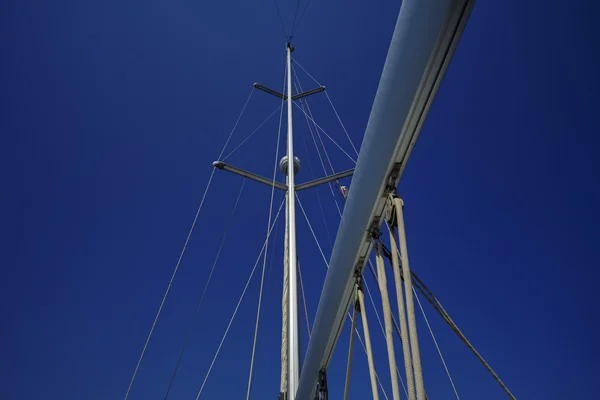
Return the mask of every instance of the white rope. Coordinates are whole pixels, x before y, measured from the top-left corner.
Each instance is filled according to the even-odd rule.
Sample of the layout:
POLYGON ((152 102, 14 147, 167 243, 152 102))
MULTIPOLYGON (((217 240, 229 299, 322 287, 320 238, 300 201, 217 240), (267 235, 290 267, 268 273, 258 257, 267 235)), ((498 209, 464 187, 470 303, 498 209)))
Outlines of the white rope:
MULTIPOLYGON (((298 203, 307 223, 318 248, 328 270, 329 264, 322 250, 320 243, 317 238, 315 234, 311 224, 307 216, 299 199, 297 193, 296 196, 298 203)), ((356 333, 359 340, 360 341, 364 351, 367 352, 367 348, 366 348, 358 331, 356 327, 355 329, 356 333)), ((388 397, 383 387, 380 382, 376 370, 375 374, 385 398, 388 399, 388 397)), ((347 314, 350 320, 354 321, 349 311, 347 314)), ((371 300, 372 302, 372 297, 371 300)), ((381 321, 380 324, 381 326, 381 321)))
POLYGON ((400 198, 390 197, 393 201, 396 218, 400 248, 400 255, 405 287, 406 307, 410 344, 414 374, 416 394, 417 400, 426 400, 426 396, 424 386, 420 353, 415 315, 412 289, 413 287, 409 264, 406 235, 404 222, 403 209, 403 203, 400 198))
MULTIPOLYGON (((164 294, 151 328, 147 337, 137 364, 125 395, 124 400, 127 400, 140 367, 142 361, 158 320, 164 306, 164 304, 172 286, 172 284, 177 273, 189 241, 194 229, 200 212, 209 189, 214 175, 215 170, 213 167, 199 206, 197 210, 192 224, 190 228, 183 247, 173 272, 166 290, 164 294)), ((254 87, 250 93, 233 127, 219 155, 219 159, 224 152, 243 114, 254 91, 254 87)))
MULTIPOLYGON (((386 400, 390 400, 389 399, 385 390, 380 380, 376 370, 375 371, 375 376, 377 380, 379 386, 383 393, 386 400)), ((359 331, 358 332, 358 328, 355 327, 355 331, 356 335, 360 343, 366 355, 367 351, 364 343, 359 331)), ((347 314, 351 322, 353 323, 354 319, 351 315, 349 311, 347 314)))
POLYGON ((423 316, 430 333, 435 345, 441 360, 445 370, 453 389, 456 396, 457 400, 460 400, 458 393, 445 361, 437 341, 435 337, 427 317, 421 304, 419 297, 413 286, 413 291, 419 307, 423 316))
POLYGON ((360 305, 361 310, 361 314, 365 339, 366 345, 366 350, 367 354, 370 377, 373 399, 378 400, 379 398, 376 384, 375 369, 370 337, 368 322, 364 300, 364 295, 363 291, 359 287, 358 292, 358 297, 360 305))
POLYGON ((386 221, 386 226, 389 232, 389 237, 391 252, 392 252, 391 257, 396 293, 399 321, 400 338, 403 350, 403 357, 407 382, 408 392, 406 397, 410 400, 416 400, 415 387, 415 383, 410 345, 408 333, 407 323, 402 282, 399 260, 399 253, 397 249, 396 239, 393 232, 390 228, 388 223, 386 221))
MULTIPOLYGON (((322 130, 316 123, 313 118, 309 116, 310 110, 308 107, 308 113, 304 111, 303 106, 301 109, 304 114, 319 158, 324 172, 327 176, 327 171, 316 142, 309 119, 319 128, 322 130)), ((296 195, 299 204, 314 239, 318 247, 322 257, 328 269, 329 265, 318 240, 315 234, 311 224, 307 216, 297 195, 296 195)), ((363 284, 367 290, 367 293, 374 310, 383 335, 385 336, 385 332, 374 302, 366 281, 363 280, 363 284)), ((408 396, 406 387, 399 370, 396 366, 396 372, 404 391, 408 396)), ((342 214, 335 197, 331 183, 329 183, 332 196, 341 219, 342 214)), ((375 370, 375 374, 380 387, 381 388, 386 399, 388 398, 386 393, 375 370)), ((355 330, 360 341, 364 351, 367 352, 366 348, 356 327, 355 330)), ((335 171, 325 150, 325 155, 331 167, 333 174, 335 171)), ((294 69, 294 74, 299 87, 300 84, 294 69)), ((351 321, 355 321, 353 318, 348 311, 348 316, 351 321)), ((314 78, 307 73, 319 86, 321 86, 314 78)), ((293 61, 298 65, 306 72, 306 70, 294 60, 293 61)), ((356 153, 356 150, 351 140, 350 142, 356 153)), ((300 103, 304 106, 304 101, 300 103)), ((336 111, 332 103, 331 105, 336 111)), ((300 85, 300 92, 302 89, 300 85)), ((340 119, 340 123, 343 125, 340 119)), ((306 104, 307 108, 308 104, 306 104)))
POLYGON ((283 200, 280 205, 277 213, 275 217, 274 221, 269 230, 267 237, 257 258, 253 268, 244 288, 230 320, 211 363, 195 399, 198 400, 201 394, 212 369, 217 358, 231 326, 246 292, 252 278, 255 272, 263 252, 265 250, 268 238, 279 216, 281 210, 285 202, 283 200))
MULTIPOLYGON (((255 327, 249 372, 246 400, 249 400, 251 391, 256 345, 258 333, 261 307, 263 292, 264 279, 267 262, 267 256, 268 252, 267 249, 264 253, 259 294, 255 327)), ((272 179, 272 185, 270 198, 267 235, 265 243, 266 248, 268 249, 268 240, 270 232, 271 221, 275 188, 275 181, 277 169, 280 139, 281 135, 281 127, 283 108, 283 98, 280 107, 280 112, 279 125, 276 146, 276 151, 272 179)), ((286 80, 284 74, 284 88, 286 80)))
MULTIPOLYGON (((369 299, 374 311, 380 327, 382 333, 385 337, 385 331, 380 317, 373 299, 373 297, 369 289, 366 279, 363 278, 363 284, 367 292, 367 296, 369 299)), ((408 392, 403 379, 398 368, 396 366, 396 371, 399 378, 405 394, 407 394, 406 395, 408 399, 408 392)), ((371 260, 367 262, 371 263, 371 260)), ((373 268, 372 264, 371 264, 371 268, 373 268)))
POLYGON ((352 319, 350 335, 347 363, 345 382, 344 391, 344 395, 343 399, 348 400, 349 390, 350 384, 351 370, 353 354, 354 341, 356 325, 356 313, 357 309, 356 300, 356 283, 353 293, 354 302, 352 307, 353 309, 351 320, 352 319))
POLYGON ((328 133, 309 116, 308 115, 302 108, 295 103, 294 104, 295 106, 299 108, 316 127, 340 149, 354 164, 356 164, 356 160, 345 151, 328 133))
POLYGON ((394 400, 400 400, 400 395, 397 377, 397 368, 395 358, 395 352, 393 340, 393 330, 391 316, 392 314, 387 285, 387 280, 383 255, 382 243, 379 240, 376 245, 376 257, 378 284, 382 300, 382 304, 385 326, 385 337, 388 355, 388 360, 390 371, 390 375, 392 386, 392 392, 394 400))
MULTIPOLYGON (((314 239, 327 268, 329 268, 329 264, 322 250, 320 243, 317 238, 315 234, 311 224, 307 216, 299 199, 297 193, 296 195, 297 201, 308 225, 314 239)), ((363 283, 367 291, 367 293, 376 315, 378 322, 383 334, 385 337, 385 332, 380 318, 373 300, 373 298, 369 290, 367 283, 363 279, 363 283)), ((396 368, 397 373, 405 393, 407 393, 406 387, 398 369, 396 368)), ((362 346, 364 351, 367 352, 367 350, 358 331, 355 328, 357 335, 362 346)), ((383 387, 379 381, 376 370, 375 374, 386 399, 388 399, 387 395, 383 387)), ((351 321, 354 320, 348 311, 348 316, 351 321)))
MULTIPOLYGON (((422 307, 419 299, 415 292, 416 299, 427 324, 445 369, 453 388, 457 399, 460 399, 456 389, 447 367, 432 330, 422 307)), ((358 152, 351 139, 336 109, 327 92, 324 92, 334 112, 352 147, 358 156, 358 152)), ((381 329, 385 337, 385 332, 371 294, 369 288, 366 287, 367 291, 381 329)), ((321 131, 326 134, 328 138, 334 142, 342 151, 344 151, 321 127, 317 125, 315 121, 311 118, 308 115, 302 107, 302 110, 306 118, 311 120, 321 131)), ((295 60, 292 60, 318 85, 322 86, 310 73, 295 60)), ((400 379, 405 392, 408 395, 406 387, 405 387, 397 367, 396 370, 400 379)), ((348 153, 343 152, 348 156, 348 153)))

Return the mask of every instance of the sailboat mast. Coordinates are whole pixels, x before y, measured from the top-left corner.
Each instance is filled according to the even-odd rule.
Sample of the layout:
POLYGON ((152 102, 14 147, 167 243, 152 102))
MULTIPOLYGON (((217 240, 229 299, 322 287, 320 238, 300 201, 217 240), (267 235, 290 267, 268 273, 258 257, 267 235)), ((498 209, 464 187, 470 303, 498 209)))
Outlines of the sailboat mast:
POLYGON ((294 181, 295 167, 294 148, 293 144, 292 103, 292 85, 291 62, 291 54, 293 47, 288 42, 287 49, 287 110, 288 114, 287 157, 287 181, 288 185, 287 200, 287 218, 288 256, 289 275, 288 284, 288 378, 288 400, 293 400, 297 391, 299 376, 299 342, 297 280, 296 230, 295 205, 295 185, 294 181))

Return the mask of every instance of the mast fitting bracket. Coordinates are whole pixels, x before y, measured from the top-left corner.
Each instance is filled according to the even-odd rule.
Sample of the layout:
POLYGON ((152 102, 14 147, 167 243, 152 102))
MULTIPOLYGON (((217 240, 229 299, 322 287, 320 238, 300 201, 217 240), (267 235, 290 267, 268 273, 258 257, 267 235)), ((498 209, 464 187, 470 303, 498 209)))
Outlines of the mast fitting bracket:
POLYGON ((315 400, 327 400, 328 398, 327 376, 327 372, 324 368, 319 371, 316 394, 315 396, 315 400))

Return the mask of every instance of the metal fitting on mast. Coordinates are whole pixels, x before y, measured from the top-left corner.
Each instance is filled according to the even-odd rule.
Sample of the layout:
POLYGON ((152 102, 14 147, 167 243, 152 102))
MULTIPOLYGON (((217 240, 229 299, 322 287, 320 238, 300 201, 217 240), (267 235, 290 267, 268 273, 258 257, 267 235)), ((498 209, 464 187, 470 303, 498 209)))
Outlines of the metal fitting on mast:
MULTIPOLYGON (((279 163, 280 169, 286 176, 288 173, 288 157, 287 155, 283 157, 282 157, 279 163)), ((300 160, 298 157, 294 156, 293 166, 294 168, 294 175, 296 175, 300 170, 301 165, 300 160)))
POLYGON ((395 199, 399 199, 403 208, 404 203, 401 197, 397 193, 395 189, 389 192, 387 201, 386 202, 386 209, 385 218, 391 229, 397 227, 396 208, 395 199))
POLYGON ((321 369, 319 372, 318 380, 317 384, 317 388, 315 396, 315 400, 327 400, 328 398, 327 375, 327 373, 325 369, 321 369))

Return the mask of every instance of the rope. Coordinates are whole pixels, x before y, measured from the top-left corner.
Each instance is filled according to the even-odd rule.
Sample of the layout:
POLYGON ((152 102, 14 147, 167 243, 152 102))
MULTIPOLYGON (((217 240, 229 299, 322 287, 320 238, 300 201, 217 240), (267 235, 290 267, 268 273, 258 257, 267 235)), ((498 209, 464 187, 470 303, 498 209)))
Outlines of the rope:
POLYGON ((194 315, 189 328, 183 345, 180 352, 179 357, 174 369, 166 392, 164 398, 166 400, 168 397, 184 353, 186 349, 201 306, 220 255, 232 221, 244 187, 245 179, 242 179, 242 183, 236 200, 229 218, 216 255, 211 269, 206 283, 203 290, 194 315))
POLYGON ((346 374, 344 390, 344 400, 348 400, 349 389, 350 383, 350 378, 352 361, 354 341, 354 335, 356 328, 356 311, 357 307, 356 288, 355 286, 354 292, 355 302, 354 300, 353 314, 351 318, 352 319, 350 335, 349 348, 348 353, 346 374))
POLYGON ((389 225, 387 225, 390 235, 391 259, 394 276, 396 291, 397 302, 400 324, 399 334, 403 348, 403 352, 408 391, 407 396, 409 400, 415 400, 415 385, 411 355, 410 345, 407 326, 401 275, 400 274, 400 268, 398 256, 397 246, 393 231, 389 229, 389 225))
MULTIPOLYGON (((376 371, 375 369, 375 376, 378 384, 386 400, 390 400, 389 399, 376 371)), ((354 331, 362 347, 366 355, 367 351, 365 345, 361 336, 356 327, 354 331)), ((349 311, 347 314, 352 323, 354 320, 349 311)), ((358 299, 357 297, 357 301, 358 303, 358 299)))
POLYGON ((358 290, 358 297, 359 301, 362 320, 365 339, 367 356, 370 376, 372 393, 374 400, 379 400, 375 374, 375 369, 372 350, 369 330, 365 304, 364 301, 364 294, 360 287, 358 290))
POLYGON ((254 265, 250 275, 246 283, 241 295, 228 324, 224 334, 222 338, 215 354, 195 399, 198 400, 201 394, 212 369, 217 358, 228 333, 246 292, 252 278, 255 272, 263 252, 266 248, 267 241, 278 218, 284 203, 284 201, 282 201, 279 207, 278 211, 270 228, 267 235, 267 239, 264 243, 254 265))
POLYGON ((413 287, 413 291, 418 304, 427 326, 431 336, 433 340, 439 355, 445 370, 453 389, 456 396, 457 400, 460 400, 458 393, 443 356, 438 344, 426 315, 420 301, 418 295, 413 287))
MULTIPOLYGON (((282 324, 281 357, 280 393, 288 393, 288 333, 289 317, 288 313, 289 293, 289 252, 288 227, 289 217, 288 208, 286 205, 286 217, 284 229, 284 253, 283 274, 282 297, 282 324)), ((287 202, 288 198, 287 191, 285 194, 285 201, 287 202)))
POLYGON ((378 284, 382 299, 382 306, 384 315, 385 329, 385 336, 387 348, 393 398, 395 400, 399 400, 400 396, 396 371, 395 353, 392 333, 393 331, 391 319, 391 309, 387 287, 387 282, 381 244, 379 240, 376 244, 376 260, 378 275, 378 284))
POLYGON ((408 327, 414 372, 417 400, 425 400, 425 393, 418 340, 412 289, 412 283, 410 269, 408 259, 408 255, 405 228, 404 223, 402 199, 397 198, 393 198, 394 207, 397 221, 399 241, 400 245, 400 254, 402 263, 405 287, 405 291, 407 311, 408 327))
MULTIPOLYGON (((417 289, 455 333, 472 352, 501 387, 512 400, 517 400, 512 393, 503 382, 487 362, 483 358, 477 350, 476 350, 450 317, 437 298, 418 276, 417 274, 411 271, 411 275, 415 280, 413 287, 417 289)), ((396 249, 396 253, 399 257, 401 253, 396 249)), ((387 229, 391 231, 389 225, 387 229)))
POLYGON ((301 270, 300 266, 300 262, 298 261, 297 263, 298 267, 299 277, 301 289, 301 293, 302 295, 305 314, 308 333, 308 336, 310 340, 311 332, 309 320, 307 306, 304 288, 303 283, 301 270))
MULTIPOLYGON (((296 193, 296 198, 307 223, 321 255, 328 270, 329 264, 322 250, 322 248, 315 234, 311 224, 297 194, 296 193)), ((383 333, 385 335, 383 326, 380 319, 376 308, 366 282, 363 282, 367 290, 368 295, 370 300, 372 304, 381 328, 383 333)), ((376 371, 375 370, 375 374, 384 395, 386 399, 388 398, 384 388, 379 381, 376 371)), ((406 388, 403 382, 398 369, 396 367, 396 371, 401 382, 405 392, 406 392, 406 388)), ((363 349, 366 354, 367 350, 360 336, 357 331, 357 336, 361 342, 363 349)), ((348 316, 353 323, 354 319, 348 311, 348 316)))
MULTIPOLYGON (((166 290, 164 294, 148 335, 144 345, 124 398, 124 400, 127 400, 129 396, 140 366, 160 315, 164 306, 164 304, 169 293, 178 270, 182 259, 197 221, 200 212, 209 189, 214 175, 215 170, 213 167, 199 206, 196 212, 194 219, 187 236, 183 247, 173 272, 166 290)), ((254 91, 254 87, 250 93, 222 149, 219 155, 219 159, 224 152, 247 106, 254 91)))
MULTIPOLYGON (((284 237, 284 251, 282 297, 281 303, 282 319, 280 361, 281 372, 280 375, 280 393, 288 393, 288 362, 289 350, 288 346, 289 316, 289 242, 288 238, 289 208, 287 203, 289 196, 286 190, 285 196, 286 208, 285 214, 284 237)), ((287 56, 286 58, 286 70, 284 76, 284 87, 286 87, 288 82, 287 67, 287 56)), ((281 101, 283 106, 284 99, 281 101)))
MULTIPOLYGON (((328 270, 329 264, 323 252, 319 242, 312 228, 312 226, 307 216, 299 199, 296 193, 296 198, 303 214, 311 231, 311 232, 323 259, 328 270)), ((359 340, 366 354, 367 354, 367 348, 363 342, 361 337, 355 327, 356 334, 359 340)), ((388 399, 388 397, 380 381, 375 370, 375 376, 383 393, 385 398, 388 399)), ((355 321, 351 315, 349 311, 347 314, 350 320, 355 321)), ((371 300, 372 302, 372 297, 371 300)))
MULTIPOLYGON (((258 332, 262 299, 265 272, 267 263, 267 255, 268 251, 265 251, 264 254, 258 302, 254 336, 252 350, 248 382, 246 400, 249 400, 251 391, 253 373, 253 369, 258 332)), ((274 196, 275 188, 275 181, 277 170, 279 147, 281 135, 281 128, 283 108, 283 98, 280 107, 280 112, 279 125, 276 146, 276 151, 272 177, 272 185, 270 198, 269 211, 267 230, 267 235, 265 243, 266 248, 268 249, 268 239, 269 239, 274 196)), ((284 81, 283 85, 285 86, 286 79, 284 74, 284 81)))
MULTIPOLYGON (((369 299, 375 313, 381 331, 385 339, 385 330, 382 323, 371 293, 363 274, 363 283, 365 288, 367 292, 367 296, 369 299)), ((408 393, 405 385, 399 370, 396 366, 396 371, 401 384, 405 393, 408 398, 408 393)), ((378 284, 377 276, 371 261, 370 259, 368 263, 369 264, 372 275, 377 284, 378 284)), ((399 335, 399 329, 397 328, 397 324, 392 314, 390 314, 398 335, 399 335)))
MULTIPOLYGON (((322 166, 324 173, 327 174, 327 172, 320 153, 315 139, 309 119, 319 128, 317 124, 315 123, 313 118, 309 116, 310 110, 307 103, 306 105, 308 112, 304 111, 304 103, 301 99, 302 108, 301 109, 305 116, 307 123, 310 132, 322 166)), ((298 197, 296 196, 301 209, 313 236, 318 247, 322 257, 328 269, 329 266, 327 260, 323 252, 319 242, 316 236, 308 218, 298 197)), ((367 289, 367 293, 373 306, 382 331, 385 335, 384 329, 378 314, 371 295, 366 282, 364 282, 365 286, 367 289)), ((341 218, 341 211, 339 207, 335 198, 335 195, 331 186, 331 183, 329 183, 331 191, 332 196, 338 210, 338 214, 339 214, 341 218)), ((376 379, 383 392, 386 399, 388 398, 386 393, 375 371, 376 379)), ((396 371, 399 378, 406 393, 406 388, 403 381, 399 371, 396 366, 396 371)), ((355 327, 355 330, 360 341, 364 351, 367 352, 367 350, 358 332, 355 327)), ((333 167, 324 147, 323 147, 327 158, 333 173, 335 173, 333 167)), ((294 69, 294 73, 296 81, 294 84, 300 85, 298 78, 294 69)), ((354 322, 354 318, 348 312, 348 316, 352 322, 354 322)), ((299 90, 302 91, 301 85, 299 90)), ((298 90, 298 86, 296 86, 296 90, 298 90)), ((324 145, 321 140, 322 145, 324 145)))

